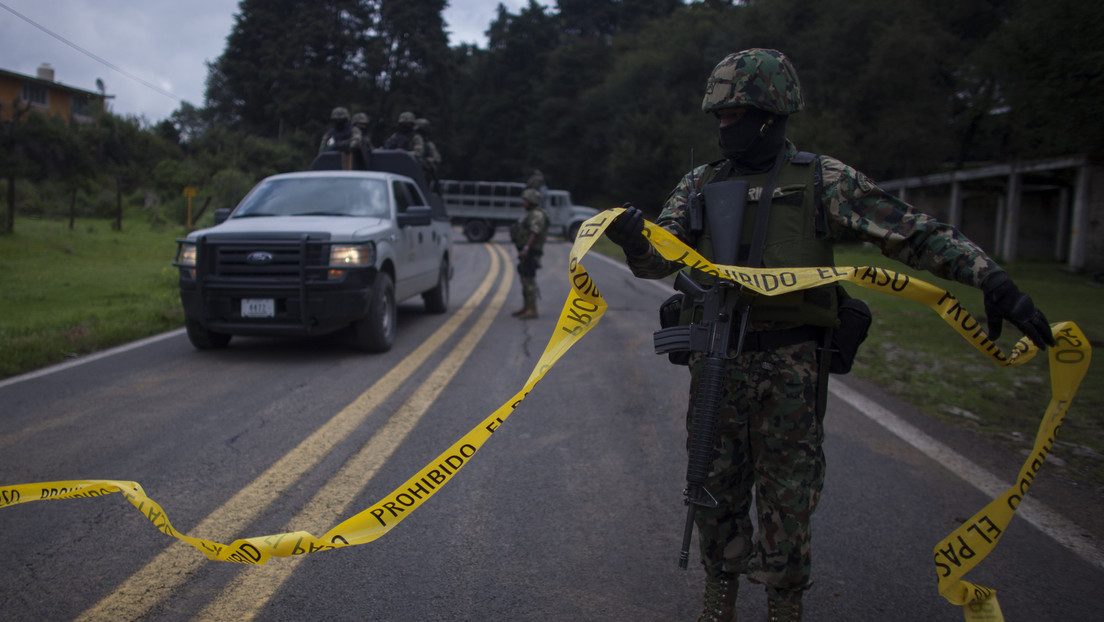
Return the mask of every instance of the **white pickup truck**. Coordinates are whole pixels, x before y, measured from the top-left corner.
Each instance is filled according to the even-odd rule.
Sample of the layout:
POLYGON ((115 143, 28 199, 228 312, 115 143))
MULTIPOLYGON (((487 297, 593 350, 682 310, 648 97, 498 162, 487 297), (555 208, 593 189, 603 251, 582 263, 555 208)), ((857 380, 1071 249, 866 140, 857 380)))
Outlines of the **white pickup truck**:
MULTIPOLYGON (((396 303, 420 294, 429 313, 447 312, 450 276, 451 227, 440 196, 429 193, 419 165, 406 153, 380 150, 371 154, 370 170, 315 170, 274 175, 259 182, 233 210, 217 210, 215 227, 196 231, 179 240, 174 266, 179 268, 181 294, 188 337, 197 349, 225 348, 233 335, 319 335, 347 329, 355 346, 378 353, 390 349, 395 338, 396 303)), ((340 168, 340 154, 323 153, 315 160, 314 169, 340 168)))
MULTIPOLYGON (((518 182, 441 180, 439 184, 446 208, 453 223, 462 227, 465 237, 472 242, 485 242, 492 238, 497 227, 509 226, 519 220, 525 211, 520 196, 526 185, 518 182)), ((569 191, 543 188, 542 192, 543 208, 550 216, 550 230, 558 232, 569 241, 573 241, 581 224, 599 212, 593 208, 573 204, 569 191)))

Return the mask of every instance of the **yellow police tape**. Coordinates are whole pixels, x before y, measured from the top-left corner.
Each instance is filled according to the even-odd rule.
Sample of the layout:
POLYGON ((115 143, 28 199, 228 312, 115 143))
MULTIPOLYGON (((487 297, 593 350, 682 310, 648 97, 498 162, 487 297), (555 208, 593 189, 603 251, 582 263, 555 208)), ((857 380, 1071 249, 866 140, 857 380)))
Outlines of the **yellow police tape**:
MULTIPOLYGON (((490 437, 569 348, 598 323, 608 306, 580 261, 621 208, 601 212, 583 224, 571 250, 568 269, 572 288, 549 342, 522 389, 438 457, 380 501, 334 527, 320 537, 301 531, 239 539, 227 545, 185 535, 174 529, 161 506, 147 496, 137 481, 83 480, 36 483, 0 487, 0 508, 34 500, 92 497, 121 492, 159 531, 187 542, 213 560, 263 565, 271 556, 284 557, 368 543, 384 535, 450 481, 490 437)), ((1073 322, 1061 322, 1051 326, 1058 344, 1049 350, 1053 396, 1039 428, 1033 452, 1021 469, 1017 483, 940 542, 933 550, 941 594, 951 602, 963 606, 968 622, 1003 620, 993 590, 960 580, 994 548, 1050 450, 1071 401, 1087 370, 1092 352, 1087 339, 1073 322)), ((1029 361, 1038 350, 1024 337, 1006 354, 989 340, 980 322, 960 306, 953 294, 915 278, 878 267, 821 267, 786 269, 758 269, 714 265, 655 224, 646 223, 645 233, 654 248, 667 259, 735 282, 763 295, 776 295, 839 281, 843 281, 928 305, 979 351, 1002 366, 1014 366, 1029 361)))

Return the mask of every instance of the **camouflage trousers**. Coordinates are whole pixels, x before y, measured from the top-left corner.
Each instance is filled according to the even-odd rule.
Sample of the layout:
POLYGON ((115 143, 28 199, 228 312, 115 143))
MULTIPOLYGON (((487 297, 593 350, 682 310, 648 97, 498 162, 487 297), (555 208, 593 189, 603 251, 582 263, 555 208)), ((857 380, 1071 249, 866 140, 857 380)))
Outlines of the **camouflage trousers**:
POLYGON ((523 259, 519 259, 518 270, 522 287, 523 300, 526 306, 531 306, 535 308, 539 293, 536 278, 537 271, 540 267, 540 260, 542 253, 538 252, 531 252, 523 259))
MULTIPOLYGON (((695 511, 703 562, 709 570, 745 574, 752 580, 766 585, 769 594, 783 596, 810 586, 811 558, 810 518, 818 503, 824 480, 823 411, 817 407, 818 384, 817 343, 811 341, 770 351, 748 352, 726 363, 725 392, 718 418, 717 454, 705 487, 720 502, 717 508, 700 507, 695 511), (756 534, 751 516, 753 496, 758 528, 756 534)), ((705 361, 700 354, 691 359, 691 407, 705 361)))

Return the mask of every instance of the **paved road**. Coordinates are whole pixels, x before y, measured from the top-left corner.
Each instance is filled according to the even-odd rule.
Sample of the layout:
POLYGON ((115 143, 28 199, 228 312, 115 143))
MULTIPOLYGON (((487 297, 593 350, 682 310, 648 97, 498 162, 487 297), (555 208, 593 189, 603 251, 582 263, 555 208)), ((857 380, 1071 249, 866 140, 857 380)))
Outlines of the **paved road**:
MULTIPOLYGON (((657 306, 669 293, 655 283, 636 280, 614 263, 595 259, 585 262, 611 307, 605 319, 554 368, 455 479, 385 537, 367 545, 271 562, 259 568, 211 562, 160 533, 120 496, 33 503, 0 509, 0 617, 6 620, 692 620, 700 604, 701 576, 694 558, 690 572, 677 570, 683 508, 685 371, 650 353, 657 306)), ((79 365, 0 385, 0 483, 91 478, 137 480, 164 508, 179 531, 221 542, 300 529, 318 534, 389 493, 520 389, 542 351, 567 292, 566 244, 551 244, 540 275, 542 319, 524 322, 508 317, 522 300, 502 239, 493 245, 456 244, 452 312, 445 316, 423 314, 419 300, 402 305, 396 349, 381 356, 351 351, 339 338, 307 340, 235 339, 225 352, 197 352, 180 333, 79 365)), ((856 409, 854 394, 894 408, 907 423, 1010 480, 1017 460, 968 445, 969 439, 893 404, 869 387, 846 378, 828 403, 828 485, 815 524, 815 585, 807 600, 808 620, 961 620, 962 613, 937 596, 932 546, 989 500, 986 495, 872 418, 870 404, 856 409)), ((1006 620, 1094 620, 1104 608, 1099 548, 1076 553, 1028 522, 1016 519, 995 553, 968 578, 998 590, 1006 620)), ((761 619, 764 596, 755 586, 743 587, 741 618, 761 619)))

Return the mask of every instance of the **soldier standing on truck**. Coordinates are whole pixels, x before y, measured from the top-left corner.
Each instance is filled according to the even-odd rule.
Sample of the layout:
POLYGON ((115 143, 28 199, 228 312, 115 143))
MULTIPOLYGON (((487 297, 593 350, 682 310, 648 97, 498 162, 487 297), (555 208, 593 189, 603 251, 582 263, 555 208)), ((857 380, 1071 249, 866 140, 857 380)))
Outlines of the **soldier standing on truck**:
POLYGON ((440 154, 434 143, 430 138, 430 123, 428 119, 424 118, 417 118, 415 124, 415 134, 422 138, 424 146, 424 157, 419 160, 426 173, 427 178, 435 192, 439 192, 437 180, 442 159, 440 154))
POLYGON ((371 140, 370 120, 367 114, 363 112, 358 112, 353 115, 352 120, 354 131, 359 131, 360 135, 360 146, 370 152, 373 148, 371 140))
POLYGON ((326 151, 341 151, 342 170, 352 170, 353 150, 360 150, 361 140, 361 131, 355 126, 350 124, 350 117, 347 109, 343 107, 335 107, 331 113, 331 124, 322 138, 319 149, 319 153, 326 151))
POLYGON ((518 250, 518 271, 521 283, 524 303, 523 307, 511 315, 520 319, 531 319, 539 317, 536 302, 539 293, 536 281, 536 273, 540 266, 540 259, 543 253, 543 246, 546 239, 550 220, 548 214, 540 207, 541 197, 537 190, 529 188, 522 192, 521 197, 526 213, 511 227, 511 238, 518 250))
POLYGON ((398 129, 384 142, 384 149, 404 150, 410 153, 420 160, 425 157, 425 147, 423 138, 415 132, 416 117, 413 112, 405 111, 400 114, 398 121, 398 129))

